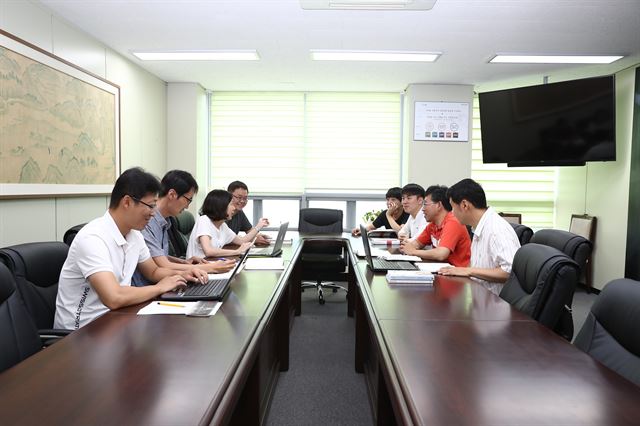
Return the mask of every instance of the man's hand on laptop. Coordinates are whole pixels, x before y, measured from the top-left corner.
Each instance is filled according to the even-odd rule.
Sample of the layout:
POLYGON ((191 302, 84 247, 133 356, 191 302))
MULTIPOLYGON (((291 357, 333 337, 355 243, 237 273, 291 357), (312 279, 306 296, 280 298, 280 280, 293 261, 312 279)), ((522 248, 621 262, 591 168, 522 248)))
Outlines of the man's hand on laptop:
POLYGON ((258 234, 255 241, 255 245, 258 246, 268 246, 270 243, 270 238, 268 235, 262 234, 258 234))
POLYGON ((207 272, 216 274, 220 273, 224 273, 230 271, 235 266, 236 262, 234 259, 222 259, 224 260, 219 260, 208 263, 205 269, 207 272))
POLYGON ((206 272, 199 268, 195 267, 181 273, 182 276, 186 281, 195 283, 204 284, 208 282, 208 276, 206 272))
POLYGON ((246 243, 242 243, 238 249, 237 249, 235 254, 240 255, 251 248, 253 244, 251 243, 253 242, 244 242, 246 243))
POLYGON ((163 278, 154 285, 157 287, 159 287, 163 294, 164 293, 169 292, 177 289, 186 287, 186 279, 180 275, 174 275, 163 278))

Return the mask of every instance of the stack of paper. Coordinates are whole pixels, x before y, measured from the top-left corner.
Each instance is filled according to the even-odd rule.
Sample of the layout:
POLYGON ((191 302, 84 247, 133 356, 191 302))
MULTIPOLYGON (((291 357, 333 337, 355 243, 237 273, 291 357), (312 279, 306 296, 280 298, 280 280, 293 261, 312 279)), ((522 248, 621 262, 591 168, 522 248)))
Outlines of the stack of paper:
POLYGON ((370 243, 374 245, 384 245, 399 246, 400 244, 400 240, 396 238, 370 238, 370 243))
POLYGON ((434 275, 428 272, 419 270, 412 271, 398 270, 391 270, 387 272, 386 278, 389 284, 413 284, 432 285, 434 280, 434 275))

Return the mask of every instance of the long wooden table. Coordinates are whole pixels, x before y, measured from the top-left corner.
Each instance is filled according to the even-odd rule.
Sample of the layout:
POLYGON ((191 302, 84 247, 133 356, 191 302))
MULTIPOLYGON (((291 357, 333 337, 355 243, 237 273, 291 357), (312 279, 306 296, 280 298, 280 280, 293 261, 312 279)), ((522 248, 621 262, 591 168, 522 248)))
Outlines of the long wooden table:
POLYGON ((481 287, 465 279, 438 277, 433 289, 389 288, 382 274, 372 274, 353 252, 360 242, 350 237, 309 237, 284 249, 285 271, 244 271, 237 276, 220 311, 211 318, 193 318, 181 316, 136 316, 140 305, 109 313, 0 375, 0 424, 133 424, 137 425, 218 424, 261 424, 265 419, 279 372, 288 370, 289 336, 294 316, 300 313, 300 253, 305 244, 343 245, 348 253, 349 313, 356 315, 355 370, 365 374, 374 416, 378 424, 633 424, 640 418, 640 390, 481 287))

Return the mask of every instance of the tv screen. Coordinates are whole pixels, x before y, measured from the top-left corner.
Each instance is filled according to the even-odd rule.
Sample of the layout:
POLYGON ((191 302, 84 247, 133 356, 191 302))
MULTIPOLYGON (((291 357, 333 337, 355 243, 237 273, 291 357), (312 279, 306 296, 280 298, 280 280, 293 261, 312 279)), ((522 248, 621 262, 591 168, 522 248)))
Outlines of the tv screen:
POLYGON ((483 163, 506 163, 510 166, 581 165, 589 161, 614 161, 616 157, 615 148, 615 81, 613 75, 534 86, 480 93, 479 98, 483 163))

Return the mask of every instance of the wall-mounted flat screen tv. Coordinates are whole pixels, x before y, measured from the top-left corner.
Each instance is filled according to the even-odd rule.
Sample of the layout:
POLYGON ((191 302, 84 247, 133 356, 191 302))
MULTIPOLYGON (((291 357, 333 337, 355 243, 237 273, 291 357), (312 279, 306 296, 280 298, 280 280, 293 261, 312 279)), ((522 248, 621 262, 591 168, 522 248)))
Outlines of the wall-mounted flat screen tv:
POLYGON ((506 163, 510 166, 547 166, 582 165, 591 161, 616 161, 615 140, 615 79, 613 75, 496 91, 480 93, 479 99, 483 163, 506 163))

